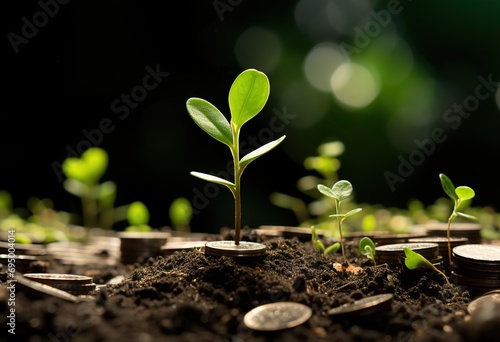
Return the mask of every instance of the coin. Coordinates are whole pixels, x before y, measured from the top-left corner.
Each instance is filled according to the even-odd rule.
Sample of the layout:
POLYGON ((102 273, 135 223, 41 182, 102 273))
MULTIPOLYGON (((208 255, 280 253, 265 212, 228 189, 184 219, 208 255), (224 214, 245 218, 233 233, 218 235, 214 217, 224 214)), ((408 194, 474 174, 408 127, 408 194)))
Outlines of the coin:
POLYGON ((32 280, 51 285, 58 284, 79 285, 88 284, 92 283, 92 277, 80 275, 68 274, 43 273, 42 273, 27 273, 23 276, 31 280, 32 280))
POLYGON ((491 293, 479 297, 469 303, 467 310, 468 310, 469 314, 473 314, 478 311, 486 305, 491 305, 491 303, 495 303, 495 305, 500 305, 500 293, 491 293))
POLYGON ((229 240, 225 240, 221 241, 210 241, 205 244, 205 254, 214 256, 218 256, 245 257, 258 257, 262 256, 266 254, 266 245, 259 243, 244 241, 240 241, 238 245, 235 244, 235 241, 229 240))
POLYGON ((375 255, 378 263, 385 263, 396 266, 400 264, 400 259, 405 257, 404 248, 405 246, 416 252, 420 254, 428 260, 434 260, 438 259, 439 253, 438 244, 434 243, 399 243, 397 244, 391 244, 376 246, 375 251, 375 255))
POLYGON ((162 254, 161 247, 165 245, 171 235, 169 232, 119 232, 118 236, 120 239, 120 245, 121 261, 126 264, 130 264, 153 257, 159 256, 162 254))
POLYGON ((262 331, 275 331, 295 327, 307 321, 312 315, 312 309, 303 304, 292 302, 277 302, 275 303, 263 304, 249 311, 244 317, 243 322, 250 329, 262 331))
POLYGON ((16 274, 16 279, 20 286, 20 288, 37 295, 46 295, 62 299, 71 302, 77 302, 78 298, 74 295, 67 292, 43 283, 27 279, 22 274, 16 274))
POLYGON ((388 309, 392 305, 393 294, 381 294, 367 297, 357 300, 352 303, 344 304, 338 307, 333 308, 328 311, 328 314, 333 315, 351 315, 362 316, 371 314, 388 309))

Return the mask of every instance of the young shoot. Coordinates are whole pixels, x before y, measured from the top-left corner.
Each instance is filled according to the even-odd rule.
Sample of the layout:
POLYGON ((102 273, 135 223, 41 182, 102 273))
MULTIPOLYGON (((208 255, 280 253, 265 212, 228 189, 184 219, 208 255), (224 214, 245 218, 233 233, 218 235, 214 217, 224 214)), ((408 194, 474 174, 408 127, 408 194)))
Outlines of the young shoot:
POLYGON ((448 284, 450 283, 447 276, 441 271, 437 268, 429 261, 425 257, 418 253, 405 246, 404 248, 405 258, 405 264, 408 269, 413 270, 417 268, 425 268, 433 270, 441 274, 444 278, 448 284))
POLYGON ((327 248, 326 249, 324 245, 322 242, 319 238, 317 234, 316 230, 314 226, 311 227, 312 238, 312 242, 316 249, 322 253, 323 255, 327 256, 332 253, 337 252, 340 247, 341 246, 339 242, 337 242, 331 245, 327 248))
POLYGON ((237 76, 230 89, 228 99, 231 118, 230 123, 226 118, 216 107, 206 100, 194 97, 187 100, 186 107, 191 117, 199 127, 213 138, 229 147, 233 159, 234 169, 234 182, 209 174, 191 171, 192 176, 227 187, 233 195, 235 203, 235 244, 239 246, 241 223, 241 175, 249 163, 271 150, 284 140, 285 136, 270 142, 245 155, 240 160, 240 148, 239 137, 242 126, 261 111, 267 102, 270 91, 270 86, 268 78, 264 73, 254 69, 247 69, 237 76))
POLYGON ((461 186, 455 187, 450 178, 443 173, 440 173, 439 176, 443 189, 448 196, 453 200, 454 204, 453 210, 448 219, 447 226, 448 253, 449 265, 452 265, 451 245, 450 238, 451 222, 458 216, 473 220, 477 220, 479 218, 459 211, 461 207, 467 201, 472 199, 476 195, 473 189, 467 186, 461 186))
POLYGON ((130 204, 127 211, 127 218, 129 225, 125 230, 127 231, 140 232, 150 232, 151 228, 148 223, 149 223, 149 211, 145 204, 139 201, 135 201, 130 204))
POLYGON ((82 204, 82 214, 83 218, 82 226, 91 228, 98 226, 104 228, 111 229, 114 219, 114 203, 116 196, 116 184, 111 181, 100 183, 100 179, 104 174, 108 166, 108 154, 104 149, 97 147, 91 147, 82 153, 81 158, 73 157, 69 157, 62 162, 62 170, 67 178, 63 184, 65 190, 74 195, 80 197, 82 204))
POLYGON ((363 237, 359 242, 359 246, 358 247, 361 254, 366 256, 368 258, 373 262, 374 266, 376 266, 375 253, 375 244, 371 238, 367 237, 363 237))
POLYGON ((342 255, 344 263, 348 260, 346 260, 344 244, 342 236, 342 224, 345 219, 361 211, 361 208, 357 208, 343 214, 340 213, 340 205, 342 201, 348 198, 351 194, 353 190, 352 184, 346 180, 339 180, 330 188, 322 184, 318 184, 317 187, 320 193, 335 200, 335 208, 336 214, 330 215, 328 217, 336 217, 338 225, 342 255))

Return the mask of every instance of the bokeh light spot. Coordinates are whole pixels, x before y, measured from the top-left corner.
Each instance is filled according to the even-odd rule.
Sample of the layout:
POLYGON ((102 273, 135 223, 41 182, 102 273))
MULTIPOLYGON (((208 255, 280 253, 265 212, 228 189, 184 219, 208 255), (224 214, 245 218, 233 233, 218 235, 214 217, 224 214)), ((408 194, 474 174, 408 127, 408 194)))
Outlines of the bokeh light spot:
POLYGON ((331 90, 330 79, 337 68, 348 61, 337 45, 329 42, 324 42, 315 46, 306 56, 303 66, 306 78, 313 87, 324 92, 330 92, 331 90))
POLYGON ((370 104, 380 92, 380 87, 379 83, 371 72, 365 66, 355 63, 344 63, 335 71, 331 78, 331 88, 335 97, 341 104, 354 108, 362 108, 370 104))

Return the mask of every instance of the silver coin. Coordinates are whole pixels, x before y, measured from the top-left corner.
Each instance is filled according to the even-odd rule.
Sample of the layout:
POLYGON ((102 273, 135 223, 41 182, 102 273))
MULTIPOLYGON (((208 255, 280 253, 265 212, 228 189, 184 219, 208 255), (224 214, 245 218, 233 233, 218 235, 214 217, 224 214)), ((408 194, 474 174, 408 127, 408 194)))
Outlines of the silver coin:
POLYGON ((483 305, 500 305, 500 293, 490 293, 477 298, 471 302, 469 304, 467 309, 469 313, 469 314, 473 314, 479 310, 485 306, 483 305))
POLYGON ((58 284, 73 285, 80 285, 91 284, 93 280, 92 277, 80 275, 68 274, 39 273, 27 273, 23 276, 29 279, 35 281, 43 283, 50 285, 58 284))
POLYGON ((247 257, 255 257, 262 256, 266 254, 266 245, 259 243, 244 241, 240 241, 238 245, 234 241, 230 240, 226 240, 222 241, 210 241, 205 244, 205 254, 215 256, 247 257))
POLYGON ((22 274, 16 274, 16 279, 19 284, 21 288, 28 292, 38 295, 46 295, 62 299, 67 301, 76 303, 78 299, 76 296, 67 292, 43 283, 27 279, 22 274))
POLYGON ((393 294, 381 294, 364 298, 351 303, 344 304, 338 307, 333 308, 328 311, 328 314, 333 315, 340 315, 355 314, 360 316, 370 314, 387 309, 392 304, 393 294))
POLYGON ((275 331, 295 327, 307 321, 312 315, 312 309, 303 304, 292 302, 278 302, 261 305, 248 312, 244 317, 243 322, 250 329, 262 331, 275 331))
POLYGON ((468 259, 477 261, 486 262, 497 264, 500 264, 500 246, 495 245, 479 244, 465 244, 453 248, 453 252, 456 257, 460 257, 464 259, 468 259))

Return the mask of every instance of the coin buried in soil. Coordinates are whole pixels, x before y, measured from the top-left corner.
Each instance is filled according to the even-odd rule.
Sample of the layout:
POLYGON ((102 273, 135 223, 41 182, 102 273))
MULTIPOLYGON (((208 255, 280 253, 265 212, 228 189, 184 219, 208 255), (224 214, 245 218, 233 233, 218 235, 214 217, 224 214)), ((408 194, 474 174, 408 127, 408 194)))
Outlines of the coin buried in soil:
POLYGON ((248 328, 261 331, 275 331, 295 327, 307 321, 312 315, 312 310, 304 304, 292 302, 277 302, 262 305, 253 309, 246 314, 243 321, 248 328))
POLYGON ((240 241, 238 245, 235 244, 235 241, 228 240, 224 241, 210 241, 205 244, 205 254, 215 256, 247 257, 258 257, 262 256, 266 254, 266 245, 259 243, 244 241, 240 241))
POLYGON ((328 311, 328 314, 333 315, 355 315, 360 316, 372 314, 381 311, 388 309, 392 305, 393 294, 381 294, 364 298, 351 303, 344 304, 338 307, 333 308, 328 311))

